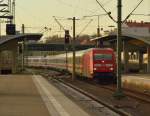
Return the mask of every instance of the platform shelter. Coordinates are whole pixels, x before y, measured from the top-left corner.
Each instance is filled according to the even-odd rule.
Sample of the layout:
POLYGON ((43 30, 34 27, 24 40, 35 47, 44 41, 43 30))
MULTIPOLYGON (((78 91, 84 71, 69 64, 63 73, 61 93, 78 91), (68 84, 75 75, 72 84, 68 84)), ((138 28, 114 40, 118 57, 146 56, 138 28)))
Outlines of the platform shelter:
POLYGON ((22 67, 23 63, 22 63, 23 61, 22 57, 23 55, 23 47, 20 47, 19 43, 23 42, 24 40, 29 41, 27 40, 32 40, 36 41, 40 39, 42 36, 42 34, 37 33, 35 34, 21 34, 17 35, 1 36, 0 39, 0 74, 15 73, 16 73, 22 70, 23 66, 22 67))

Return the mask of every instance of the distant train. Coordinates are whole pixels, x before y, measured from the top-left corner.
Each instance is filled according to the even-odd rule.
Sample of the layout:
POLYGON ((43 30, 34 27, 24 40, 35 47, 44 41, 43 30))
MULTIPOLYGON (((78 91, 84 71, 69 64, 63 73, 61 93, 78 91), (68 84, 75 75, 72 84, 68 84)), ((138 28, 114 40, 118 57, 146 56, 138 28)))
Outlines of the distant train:
MULTIPOLYGON (((92 48, 90 49, 79 51, 76 52, 76 60, 75 58, 76 66, 76 74, 86 78, 95 79, 110 78, 115 80, 116 78, 116 60, 115 55, 113 49, 109 48, 92 48)), ((66 54, 62 54, 53 56, 41 57, 28 57, 28 66, 33 67, 49 67, 56 68, 66 70, 68 70, 71 74, 72 70, 73 66, 72 67, 73 61, 73 54, 71 53, 66 54)))

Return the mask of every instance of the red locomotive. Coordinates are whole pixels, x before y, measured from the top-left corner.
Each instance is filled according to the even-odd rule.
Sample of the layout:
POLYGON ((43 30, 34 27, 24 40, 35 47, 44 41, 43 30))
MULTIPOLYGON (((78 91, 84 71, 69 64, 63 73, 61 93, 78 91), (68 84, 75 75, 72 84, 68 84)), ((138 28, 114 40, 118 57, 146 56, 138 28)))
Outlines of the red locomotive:
POLYGON ((112 49, 108 48, 95 48, 93 49, 92 49, 86 52, 85 53, 82 58, 82 69, 83 75, 88 77, 91 78, 96 78, 111 77, 115 77, 116 73, 116 62, 114 52, 112 49))

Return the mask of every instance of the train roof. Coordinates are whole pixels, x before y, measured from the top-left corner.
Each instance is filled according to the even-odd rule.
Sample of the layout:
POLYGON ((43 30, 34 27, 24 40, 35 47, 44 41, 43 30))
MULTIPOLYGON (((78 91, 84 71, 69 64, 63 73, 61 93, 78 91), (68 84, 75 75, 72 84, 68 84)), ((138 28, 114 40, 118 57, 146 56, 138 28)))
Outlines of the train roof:
POLYGON ((112 51, 114 49, 110 48, 91 48, 87 49, 87 51, 90 50, 111 50, 112 51))
MULTIPOLYGON (((113 49, 109 48, 91 48, 84 50, 76 51, 76 57, 80 57, 81 56, 85 53, 90 52, 88 51, 101 50, 108 50, 113 51, 113 49)), ((49 56, 45 56, 47 57, 41 56, 34 56, 28 58, 32 59, 51 59, 58 58, 56 59, 64 57, 65 58, 66 57, 66 53, 62 53, 64 54, 60 54, 52 56, 53 55, 49 56)), ((72 52, 68 52, 67 55, 68 59, 70 57, 72 57, 73 53, 72 52)))
MULTIPOLYGON (((113 49, 111 48, 91 48, 84 50, 76 51, 76 57, 81 56, 85 53, 90 51, 99 50, 108 50, 113 51, 113 49)), ((62 53, 64 54, 61 54, 53 56, 53 59, 55 56, 56 58, 60 57, 63 58, 61 57, 66 57, 66 53, 62 53)), ((72 57, 73 54, 71 53, 73 52, 69 52, 68 55, 68 57, 72 57)), ((48 58, 51 58, 52 56, 48 56, 48 58)))

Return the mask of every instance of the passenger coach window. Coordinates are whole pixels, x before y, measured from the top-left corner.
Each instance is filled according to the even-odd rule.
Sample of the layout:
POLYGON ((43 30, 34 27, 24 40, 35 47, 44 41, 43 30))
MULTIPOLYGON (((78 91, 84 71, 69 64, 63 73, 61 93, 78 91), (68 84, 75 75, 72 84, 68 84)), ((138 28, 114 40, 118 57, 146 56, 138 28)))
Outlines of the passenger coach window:
POLYGON ((112 54, 94 54, 94 60, 111 60, 112 58, 112 54))

